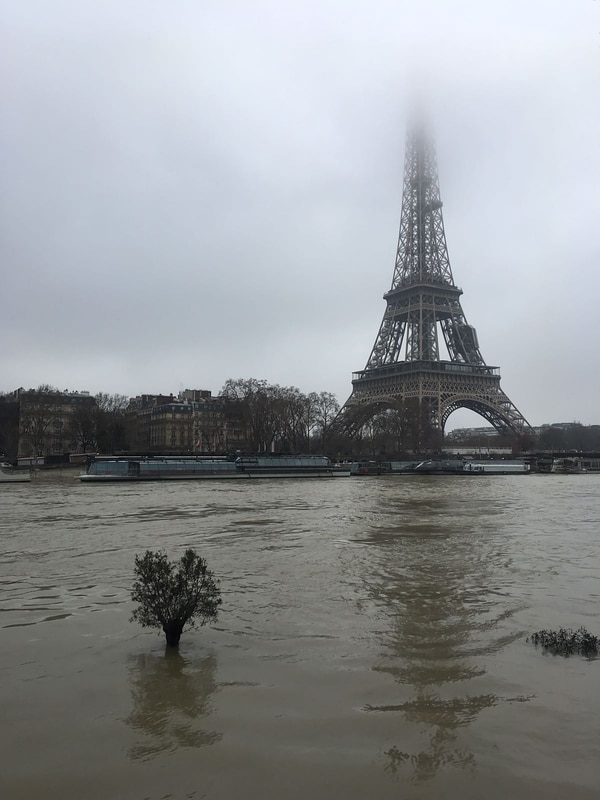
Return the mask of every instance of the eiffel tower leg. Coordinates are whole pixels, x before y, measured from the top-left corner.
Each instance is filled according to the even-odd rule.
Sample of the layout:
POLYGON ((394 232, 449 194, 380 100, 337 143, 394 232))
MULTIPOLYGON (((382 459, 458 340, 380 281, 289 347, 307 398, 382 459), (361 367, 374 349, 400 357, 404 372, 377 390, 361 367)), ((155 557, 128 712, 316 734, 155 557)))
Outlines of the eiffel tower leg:
POLYGON ((441 408, 439 396, 399 393, 393 395, 373 397, 352 394, 341 409, 330 430, 335 433, 357 440, 362 436, 364 426, 379 413, 392 410, 399 416, 405 450, 420 452, 441 449, 443 441, 443 428, 441 420, 441 408))

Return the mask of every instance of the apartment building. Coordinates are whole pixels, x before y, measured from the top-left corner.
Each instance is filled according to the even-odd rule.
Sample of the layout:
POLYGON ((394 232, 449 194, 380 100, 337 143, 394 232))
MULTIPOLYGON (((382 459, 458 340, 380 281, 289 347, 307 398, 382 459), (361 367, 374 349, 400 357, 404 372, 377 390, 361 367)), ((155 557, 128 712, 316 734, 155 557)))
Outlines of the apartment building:
POLYGON ((21 388, 9 395, 18 404, 18 457, 32 457, 63 454, 69 452, 83 452, 93 444, 94 413, 96 406, 95 399, 89 393, 69 391, 61 392, 51 389, 25 390, 21 388))
POLYGON ((235 448, 239 444, 241 433, 230 404, 221 397, 212 397, 210 390, 185 390, 178 395, 142 395, 131 400, 129 413, 133 423, 134 437, 133 448, 143 452, 184 453, 222 453, 235 448))

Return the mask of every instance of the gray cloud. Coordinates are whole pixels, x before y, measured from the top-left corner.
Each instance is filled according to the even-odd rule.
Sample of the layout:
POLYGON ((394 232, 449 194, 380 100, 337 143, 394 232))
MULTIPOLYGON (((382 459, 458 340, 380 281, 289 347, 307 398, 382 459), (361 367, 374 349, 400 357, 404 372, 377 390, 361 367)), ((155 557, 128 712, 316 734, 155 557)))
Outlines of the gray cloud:
MULTIPOLYGON (((532 424, 568 419, 599 423, 595 401, 600 385, 596 351, 599 246, 597 240, 600 120, 597 97, 600 74, 600 5, 592 0, 484 3, 462 2, 243 2, 35 2, 5 3, 4 96, 0 149, 3 155, 1 341, 0 390, 48 382, 65 387, 133 394, 193 387, 218 390, 228 377, 258 377, 310 391, 333 390, 342 403, 350 391, 351 372, 364 367, 384 310, 382 295, 391 283, 401 200, 404 134, 409 103, 415 94, 423 95, 436 132, 447 238, 455 280, 464 289, 463 309, 477 330, 485 359, 502 369, 503 387, 532 424)), ((468 412, 456 412, 449 425, 460 424, 468 412)))

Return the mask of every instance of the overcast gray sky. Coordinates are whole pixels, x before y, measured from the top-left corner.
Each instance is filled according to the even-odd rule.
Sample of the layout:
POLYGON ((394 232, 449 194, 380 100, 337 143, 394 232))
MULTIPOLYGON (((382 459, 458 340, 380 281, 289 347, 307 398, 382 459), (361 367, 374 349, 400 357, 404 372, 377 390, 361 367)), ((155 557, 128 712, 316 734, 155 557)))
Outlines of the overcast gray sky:
MULTIPOLYGON (((227 378, 254 377, 307 391, 332 391, 342 404, 351 391, 351 373, 364 367, 379 328, 393 271, 401 204, 405 125, 414 86, 423 87, 436 137, 446 233, 455 282, 463 288, 462 306, 469 323, 476 327, 485 362, 501 367, 503 389, 533 425, 556 421, 600 423, 598 338, 600 297, 600 3, 593 0, 247 0, 2 0, 1 242, 0 391, 48 383, 64 388, 134 395, 203 387, 217 394, 227 378)), ((485 424, 471 412, 456 411, 446 427, 485 424)))

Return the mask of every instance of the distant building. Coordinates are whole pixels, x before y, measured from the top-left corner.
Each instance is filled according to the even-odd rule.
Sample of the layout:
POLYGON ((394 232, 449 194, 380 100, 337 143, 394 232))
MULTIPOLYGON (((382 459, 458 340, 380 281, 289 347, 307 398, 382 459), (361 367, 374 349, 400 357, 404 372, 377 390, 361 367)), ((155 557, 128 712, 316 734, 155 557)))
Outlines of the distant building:
POLYGON ((241 435, 231 402, 219 397, 213 398, 209 390, 194 390, 186 389, 177 396, 171 395, 144 395, 134 398, 130 404, 129 414, 133 419, 135 433, 133 448, 145 452, 173 453, 178 452, 201 453, 222 453, 237 448, 241 435))
POLYGON ((18 436, 17 457, 56 456, 71 452, 84 452, 88 445, 92 446, 94 437, 94 425, 93 416, 96 405, 95 399, 87 392, 61 392, 51 389, 25 390, 21 388, 10 394, 18 408, 18 436))
POLYGON ((128 410, 129 426, 131 433, 131 445, 132 449, 144 452, 153 450, 160 451, 166 449, 166 443, 158 441, 159 436, 153 423, 153 410, 167 406, 175 401, 173 394, 168 395, 156 394, 144 394, 131 399, 128 410))
POLYGON ((455 446, 445 447, 445 450, 453 455, 458 455, 468 457, 501 457, 510 456, 512 453, 512 448, 508 447, 497 447, 455 446))
POLYGON ((579 422, 558 422, 556 423, 546 423, 540 426, 538 430, 539 431, 545 430, 551 428, 565 430, 569 430, 575 428, 581 428, 582 424, 579 422))
POLYGON ((499 435, 495 428, 491 426, 476 428, 458 428, 451 431, 445 435, 445 441, 461 441, 481 438, 485 439, 495 437, 499 435))
POLYGON ((186 389, 179 393, 179 398, 181 401, 198 402, 211 399, 212 395, 211 390, 194 390, 186 389))

